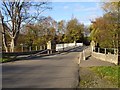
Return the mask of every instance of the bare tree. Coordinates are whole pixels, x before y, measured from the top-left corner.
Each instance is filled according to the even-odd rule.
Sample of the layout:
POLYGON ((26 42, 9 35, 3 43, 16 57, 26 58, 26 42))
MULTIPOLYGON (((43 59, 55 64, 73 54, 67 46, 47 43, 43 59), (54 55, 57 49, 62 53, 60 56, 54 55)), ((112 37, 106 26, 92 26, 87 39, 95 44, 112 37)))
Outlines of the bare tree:
POLYGON ((6 51, 7 52, 8 52, 7 41, 6 36, 6 32, 4 31, 8 29, 4 23, 3 22, 4 17, 1 15, 1 14, 0 12, 1 18, 1 24, 2 28, 1 26, 2 31, 0 33, 2 33, 2 38, 4 47, 6 51))
POLYGON ((10 51, 13 52, 14 52, 15 47, 20 31, 23 25, 23 24, 34 23, 37 21, 35 20, 40 20, 41 14, 41 13, 47 9, 50 9, 50 7, 48 7, 48 3, 47 1, 43 2, 33 2, 29 0, 30 1, 25 2, 25 0, 13 0, 13 2, 9 2, 9 0, 5 0, 7 1, 2 1, 1 13, 0 17, 1 16, 3 31, 3 43, 7 53, 8 50, 7 49, 8 46, 6 42, 6 34, 8 34, 11 40, 10 45, 10 51))

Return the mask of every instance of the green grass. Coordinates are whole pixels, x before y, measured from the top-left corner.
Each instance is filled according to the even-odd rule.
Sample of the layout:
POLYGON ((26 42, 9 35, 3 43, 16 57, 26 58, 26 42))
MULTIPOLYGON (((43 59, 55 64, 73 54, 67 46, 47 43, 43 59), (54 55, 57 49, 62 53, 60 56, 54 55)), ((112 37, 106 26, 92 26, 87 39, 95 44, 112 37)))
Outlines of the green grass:
POLYGON ((0 58, 0 63, 7 62, 11 60, 8 58, 0 58))
POLYGON ((0 62, 2 62, 2 58, 0 58, 0 62))
POLYGON ((91 67, 91 71, 92 70, 100 76, 100 77, 105 79, 111 82, 112 83, 117 86, 120 86, 120 81, 119 83, 120 77, 120 73, 119 75, 120 71, 119 68, 120 70, 120 66, 100 66, 98 67, 91 67), (118 72, 118 70, 119 70, 119 71, 118 72))

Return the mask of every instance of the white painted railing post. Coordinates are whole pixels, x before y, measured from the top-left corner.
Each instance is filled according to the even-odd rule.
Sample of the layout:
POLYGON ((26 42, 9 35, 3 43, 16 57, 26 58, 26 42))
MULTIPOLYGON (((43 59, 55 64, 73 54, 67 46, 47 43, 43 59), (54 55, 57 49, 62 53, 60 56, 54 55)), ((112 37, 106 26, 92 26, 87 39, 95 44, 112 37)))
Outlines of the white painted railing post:
POLYGON ((118 55, 116 54, 118 54, 118 49, 114 49, 114 54, 118 55))
POLYGON ((30 45, 29 50, 30 52, 32 49, 30 45))
POLYGON ((21 50, 23 53, 24 49, 23 44, 21 42, 20 46, 21 44, 21 50))
POLYGON ((44 46, 44 51, 45 49, 45 44, 44 46))
POLYGON ((52 50, 50 50, 50 54, 52 54, 52 50))
POLYGON ((36 47, 36 52, 38 49, 36 45, 36 47))
POLYGON ((22 53, 24 50, 24 46, 22 46, 22 53))
POLYGON ((118 49, 116 49, 116 55, 118 55, 118 49))
POLYGON ((64 42, 63 44, 63 52, 64 50, 64 42))
POLYGON ((106 49, 105 47, 105 54, 107 54, 106 49))
POLYGON ((42 46, 40 46, 40 50, 42 50, 42 46))
POLYGON ((98 53, 100 53, 100 48, 98 46, 98 53))
POLYGON ((48 50, 47 53, 50 54, 50 50, 48 50))

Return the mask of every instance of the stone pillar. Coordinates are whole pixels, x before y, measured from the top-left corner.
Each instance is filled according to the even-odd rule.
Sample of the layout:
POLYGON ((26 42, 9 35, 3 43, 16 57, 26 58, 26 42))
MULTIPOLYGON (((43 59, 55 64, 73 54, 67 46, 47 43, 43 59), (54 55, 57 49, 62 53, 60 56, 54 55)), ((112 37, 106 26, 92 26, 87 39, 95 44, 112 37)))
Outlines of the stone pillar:
POLYGON ((47 45, 48 53, 49 55, 50 53, 50 52, 52 49, 51 41, 48 41, 47 45))
POLYGON ((95 48, 95 42, 92 40, 90 44, 91 44, 91 51, 93 52, 95 48))

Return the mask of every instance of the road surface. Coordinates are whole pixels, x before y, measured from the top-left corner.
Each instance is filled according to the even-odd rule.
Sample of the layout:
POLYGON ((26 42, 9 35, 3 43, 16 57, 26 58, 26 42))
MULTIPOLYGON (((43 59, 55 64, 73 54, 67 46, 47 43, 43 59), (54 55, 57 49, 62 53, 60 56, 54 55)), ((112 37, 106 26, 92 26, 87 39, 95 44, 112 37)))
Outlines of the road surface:
POLYGON ((55 55, 42 57, 32 59, 28 60, 15 61, 15 62, 4 63, 2 66, 2 72, 3 78, 2 76, 3 81, 2 84, 3 88, 74 88, 77 86, 78 82, 78 60, 80 55, 81 47, 76 49, 75 49, 70 52, 67 52, 55 55))

